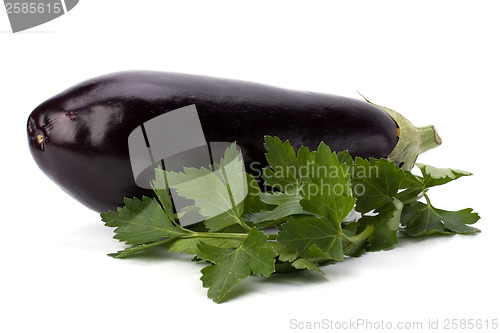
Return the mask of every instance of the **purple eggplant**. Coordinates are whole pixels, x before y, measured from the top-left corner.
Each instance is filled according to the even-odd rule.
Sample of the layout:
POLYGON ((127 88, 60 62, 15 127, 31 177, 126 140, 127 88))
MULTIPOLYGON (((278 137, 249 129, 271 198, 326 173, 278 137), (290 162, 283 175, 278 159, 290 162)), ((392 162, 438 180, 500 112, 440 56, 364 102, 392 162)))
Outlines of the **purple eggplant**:
POLYGON ((42 103, 29 116, 27 127, 29 146, 34 159, 43 172, 68 193, 88 207, 99 212, 115 209, 123 204, 123 197, 151 195, 153 191, 136 186, 129 157, 128 140, 129 134, 143 123, 164 113, 195 104, 207 142, 236 142, 241 149, 247 172, 256 174, 258 168, 266 166, 263 143, 265 135, 276 136, 283 140, 289 140, 295 150, 304 145, 314 149, 322 141, 336 151, 348 150, 352 156, 382 158, 389 158, 407 169, 411 168, 419 154, 440 144, 440 139, 433 126, 417 128, 398 113, 366 101, 327 94, 285 89, 250 82, 203 76, 151 71, 126 71, 97 77, 75 85, 42 103))

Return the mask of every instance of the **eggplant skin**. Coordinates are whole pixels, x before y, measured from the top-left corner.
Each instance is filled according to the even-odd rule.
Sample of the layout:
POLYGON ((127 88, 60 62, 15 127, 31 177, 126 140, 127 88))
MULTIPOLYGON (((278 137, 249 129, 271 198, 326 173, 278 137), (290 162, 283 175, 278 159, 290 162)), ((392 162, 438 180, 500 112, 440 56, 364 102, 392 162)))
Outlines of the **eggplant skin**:
POLYGON ((360 100, 327 94, 285 89, 251 82, 177 73, 149 71, 126 71, 105 75, 79 83, 42 103, 29 116, 27 127, 29 146, 34 159, 43 172, 69 194, 91 209, 102 213, 123 205, 123 197, 152 195, 152 190, 142 189, 135 184, 128 149, 128 135, 138 126, 159 115, 195 103, 207 142, 236 142, 242 151, 247 171, 258 176, 258 169, 265 166, 264 135, 271 135, 290 142, 296 150, 302 145, 315 149, 322 140, 335 151, 348 150, 352 156, 381 158, 389 155, 398 142, 398 126, 388 114, 376 106, 360 100))

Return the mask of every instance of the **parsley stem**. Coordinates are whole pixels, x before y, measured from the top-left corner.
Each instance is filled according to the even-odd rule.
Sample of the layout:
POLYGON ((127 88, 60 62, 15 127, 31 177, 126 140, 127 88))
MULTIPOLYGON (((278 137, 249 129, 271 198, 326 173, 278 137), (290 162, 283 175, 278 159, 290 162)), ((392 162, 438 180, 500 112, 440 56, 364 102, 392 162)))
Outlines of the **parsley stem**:
POLYGON ((249 231, 252 229, 249 225, 244 222, 239 216, 237 219, 237 223, 246 230, 249 231))
POLYGON ((259 228, 257 229, 262 229, 271 227, 275 227, 280 225, 286 221, 286 219, 282 218, 281 218, 273 220, 260 222, 255 224, 255 227, 259 228))
POLYGON ((248 235, 247 233, 229 233, 207 232, 192 232, 192 233, 185 235, 181 236, 181 238, 214 238, 233 239, 246 239, 248 235))
POLYGON ((426 201, 428 206, 432 207, 431 202, 430 204, 430 200, 427 194, 425 192, 424 195, 423 195, 426 201))
MULTIPOLYGON (((248 233, 235 233, 213 232, 191 232, 191 233, 179 236, 177 237, 182 238, 211 238, 232 239, 245 239, 248 237, 248 233)), ((268 240, 276 240, 278 235, 276 234, 266 234, 268 240)))
POLYGON ((374 226, 370 224, 366 226, 364 230, 360 233, 356 235, 351 237, 344 234, 343 235, 344 238, 353 244, 351 244, 347 247, 351 247, 354 244, 356 244, 365 241, 368 237, 372 235, 375 230, 374 226))
POLYGON ((276 234, 268 234, 266 235, 268 239, 269 240, 276 240, 278 235, 276 234))
POLYGON ((401 202, 405 205, 416 201, 417 201, 423 197, 427 197, 426 192, 430 189, 426 188, 424 189, 423 189, 421 193, 416 196, 415 196, 401 202))
MULTIPOLYGON (((225 167, 221 164, 220 169, 221 172, 225 182, 232 208, 236 213, 238 210, 235 203, 233 199, 233 196, 228 178, 225 171, 225 167)), ((238 224, 246 230, 249 231, 252 229, 249 225, 244 222, 239 215, 238 213, 235 217, 238 224)))

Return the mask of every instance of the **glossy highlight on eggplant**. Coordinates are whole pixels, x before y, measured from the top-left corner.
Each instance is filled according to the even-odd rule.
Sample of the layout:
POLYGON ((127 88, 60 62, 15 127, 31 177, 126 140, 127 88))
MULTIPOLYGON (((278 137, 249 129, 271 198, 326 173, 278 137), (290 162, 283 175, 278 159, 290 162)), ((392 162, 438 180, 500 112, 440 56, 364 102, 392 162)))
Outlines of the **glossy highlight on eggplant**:
POLYGON ((68 193, 88 207, 100 213, 123 205, 123 197, 152 195, 152 190, 142 189, 135 184, 128 152, 128 137, 132 130, 158 115, 192 104, 196 106, 207 142, 236 142, 242 151, 247 171, 255 174, 266 165, 263 142, 265 135, 277 136, 283 140, 289 140, 296 150, 301 146, 316 147, 322 141, 337 151, 348 150, 352 156, 381 158, 389 156, 395 149, 402 134, 401 127, 389 113, 380 107, 361 100, 326 94, 285 89, 251 82, 186 74, 150 71, 128 71, 104 75, 80 83, 41 103, 29 116, 27 127, 29 146, 34 159, 43 172, 68 193))

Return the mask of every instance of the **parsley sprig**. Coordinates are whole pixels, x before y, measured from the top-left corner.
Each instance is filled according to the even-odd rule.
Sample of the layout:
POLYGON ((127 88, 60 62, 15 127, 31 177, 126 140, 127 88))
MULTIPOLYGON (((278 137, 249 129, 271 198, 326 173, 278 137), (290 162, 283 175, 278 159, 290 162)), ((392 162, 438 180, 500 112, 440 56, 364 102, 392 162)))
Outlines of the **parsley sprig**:
POLYGON ((125 198, 123 207, 100 214, 106 226, 115 228, 115 238, 131 246, 110 256, 125 258, 159 245, 171 252, 181 252, 193 255, 195 260, 207 263, 201 270, 203 286, 208 288, 208 297, 218 303, 227 300, 234 285, 252 274, 267 277, 274 273, 306 269, 321 272, 321 266, 360 255, 367 251, 391 250, 398 242, 398 233, 413 237, 441 234, 472 234, 480 231, 472 226, 480 217, 469 208, 451 212, 432 205, 428 193, 432 187, 443 185, 471 173, 454 169, 437 168, 423 164, 417 164, 420 176, 399 168, 396 164, 386 159, 372 159, 353 158, 346 152, 334 152, 322 142, 314 152, 303 146, 296 152, 288 141, 283 142, 279 138, 267 136, 265 140, 266 156, 269 166, 262 171, 263 187, 253 176, 244 173, 243 162, 229 163, 238 157, 235 143, 228 148, 223 158, 210 169, 185 168, 182 172, 172 174, 156 168, 156 177, 151 183, 157 197, 125 198), (191 210, 207 217, 204 221, 186 228, 180 225, 179 217, 191 210), (194 202, 193 206, 174 213, 169 187, 179 195, 194 202), (224 171, 221 178, 212 173, 216 166, 224 171), (241 190, 242 179, 246 180, 247 191, 241 190))

